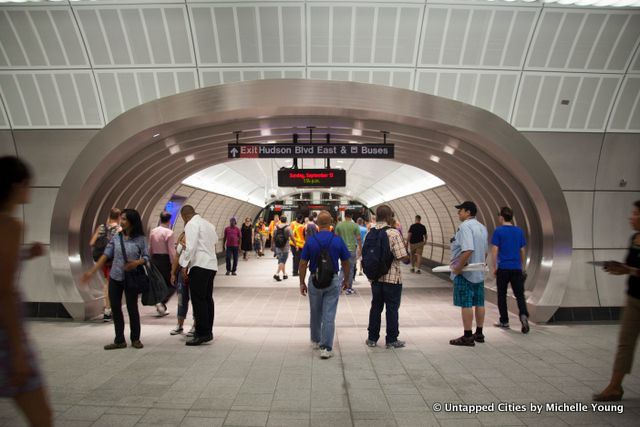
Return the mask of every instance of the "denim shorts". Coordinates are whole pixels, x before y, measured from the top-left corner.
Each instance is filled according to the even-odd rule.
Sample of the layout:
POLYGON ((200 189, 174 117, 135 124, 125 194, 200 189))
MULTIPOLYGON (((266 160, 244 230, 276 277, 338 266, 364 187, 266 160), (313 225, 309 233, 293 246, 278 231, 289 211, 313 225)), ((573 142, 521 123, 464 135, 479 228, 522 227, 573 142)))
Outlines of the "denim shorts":
POLYGON ((463 275, 457 275, 454 279, 453 301, 455 306, 466 308, 477 306, 484 306, 484 282, 475 283, 468 281, 463 275))
POLYGON ((276 248, 275 251, 276 257, 278 261, 279 264, 285 264, 288 258, 289 252, 284 250, 280 248, 276 248))

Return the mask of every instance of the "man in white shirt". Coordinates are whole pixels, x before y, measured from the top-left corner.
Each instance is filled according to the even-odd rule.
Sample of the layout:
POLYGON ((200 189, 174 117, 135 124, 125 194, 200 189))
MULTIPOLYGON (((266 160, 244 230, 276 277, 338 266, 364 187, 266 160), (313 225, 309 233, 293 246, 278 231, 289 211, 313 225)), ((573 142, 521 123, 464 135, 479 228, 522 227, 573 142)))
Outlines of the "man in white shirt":
POLYGON ((215 245, 218 239, 214 226, 197 214, 192 206, 186 205, 181 208, 181 216, 185 223, 185 236, 186 244, 183 252, 184 256, 184 261, 188 266, 189 285, 196 326, 196 330, 192 339, 185 343, 189 346, 197 346, 213 340, 214 303, 213 298, 213 284, 217 269, 217 259, 215 249, 215 245))

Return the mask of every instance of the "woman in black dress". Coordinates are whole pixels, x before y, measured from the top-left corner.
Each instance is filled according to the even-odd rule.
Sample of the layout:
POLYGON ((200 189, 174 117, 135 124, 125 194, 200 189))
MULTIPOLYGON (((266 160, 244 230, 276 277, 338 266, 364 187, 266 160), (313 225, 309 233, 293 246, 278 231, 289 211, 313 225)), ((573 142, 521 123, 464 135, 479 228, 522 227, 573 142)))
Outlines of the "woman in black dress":
POLYGON ((248 253, 253 250, 253 230, 251 218, 247 217, 244 222, 241 228, 241 249, 243 252, 243 259, 246 260, 248 259, 248 253))

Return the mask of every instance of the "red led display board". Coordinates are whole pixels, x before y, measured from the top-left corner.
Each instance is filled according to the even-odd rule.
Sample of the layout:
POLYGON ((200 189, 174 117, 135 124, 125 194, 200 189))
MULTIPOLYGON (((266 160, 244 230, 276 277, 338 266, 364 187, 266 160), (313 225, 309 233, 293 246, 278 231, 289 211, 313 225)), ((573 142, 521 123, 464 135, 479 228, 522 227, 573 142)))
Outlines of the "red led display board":
POLYGON ((283 169, 278 171, 278 187, 346 187, 346 172, 342 169, 283 169))

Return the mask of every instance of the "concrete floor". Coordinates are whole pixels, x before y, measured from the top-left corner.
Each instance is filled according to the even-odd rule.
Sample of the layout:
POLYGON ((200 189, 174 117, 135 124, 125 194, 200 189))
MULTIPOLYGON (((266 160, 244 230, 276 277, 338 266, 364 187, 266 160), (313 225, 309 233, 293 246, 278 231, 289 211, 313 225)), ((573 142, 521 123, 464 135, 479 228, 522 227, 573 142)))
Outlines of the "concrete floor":
MULTIPOLYGON (((37 347, 58 426, 139 426, 150 425, 191 426, 444 426, 519 425, 535 426, 576 425, 640 425, 640 377, 636 358, 635 373, 626 379, 623 404, 602 408, 591 407, 590 395, 605 385, 610 374, 618 329, 617 325, 533 325, 529 335, 520 333, 518 320, 512 315, 513 330, 499 330, 491 326, 497 319, 497 307, 487 303, 486 342, 471 348, 449 346, 448 341, 462 333, 459 309, 452 306, 451 283, 429 274, 415 275, 404 269, 405 284, 400 311, 400 338, 407 341, 406 349, 367 348, 364 344, 371 295, 365 278, 359 276, 355 284, 358 294, 340 297, 333 359, 323 360, 309 345, 308 301, 299 295, 295 277, 277 284, 272 278, 276 261, 269 255, 261 260, 240 261, 238 276, 217 275, 214 287, 216 310, 213 344, 196 347, 184 346, 185 337, 168 335, 175 322, 175 299, 170 302, 171 315, 158 319, 153 308, 142 307, 142 341, 146 348, 105 351, 101 347, 113 340, 113 324, 100 322, 31 321, 28 325, 33 343, 37 347), (446 410, 450 404, 489 405, 486 412, 467 413, 462 410, 446 410), (583 403, 572 411, 568 404, 583 403), (537 414, 532 405, 543 405, 537 414)), ((0 399, 0 426, 25 426, 9 400, 0 399)))

